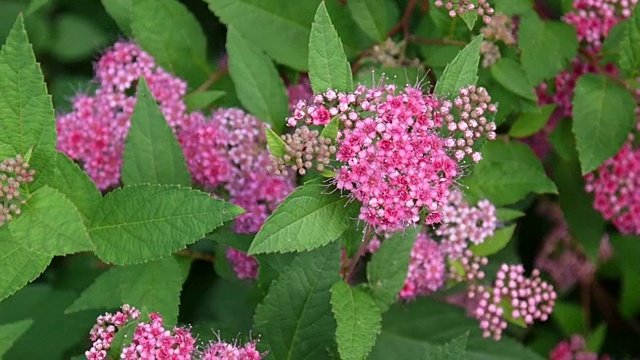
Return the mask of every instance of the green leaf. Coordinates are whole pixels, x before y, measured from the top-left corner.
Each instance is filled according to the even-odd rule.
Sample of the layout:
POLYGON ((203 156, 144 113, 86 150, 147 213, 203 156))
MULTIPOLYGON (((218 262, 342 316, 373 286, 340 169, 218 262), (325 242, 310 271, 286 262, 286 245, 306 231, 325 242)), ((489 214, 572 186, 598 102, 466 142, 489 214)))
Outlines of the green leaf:
POLYGON ((136 104, 131 119, 131 126, 126 139, 122 170, 122 181, 127 186, 144 183, 180 185, 187 186, 191 185, 191 179, 180 144, 168 124, 149 89, 145 79, 141 78, 138 83, 136 104))
POLYGON ((122 304, 129 304, 138 308, 145 308, 150 312, 157 312, 162 314, 166 327, 172 327, 177 323, 182 286, 189 272, 191 262, 188 258, 166 257, 158 260, 141 264, 126 266, 120 273, 121 277, 119 287, 122 304))
POLYGON ((636 78, 640 72, 640 8, 636 7, 631 17, 630 17, 620 44, 620 57, 619 64, 621 68, 627 74, 629 78, 636 78))
POLYGON ((410 258, 410 254, 417 236, 419 232, 419 228, 410 228, 401 233, 396 233, 390 238, 383 241, 379 250, 373 254, 371 261, 367 264, 367 271, 368 287, 378 306, 384 313, 397 299, 400 291, 404 285, 406 279, 410 258))
POLYGON ((261 340, 270 347, 269 352, 277 359, 292 359, 323 360, 328 358, 330 349, 334 346, 334 335, 336 328, 336 323, 331 313, 330 294, 331 286, 339 280, 340 252, 336 244, 298 255, 288 268, 270 288, 262 304, 257 307, 255 315, 255 329, 261 336, 261 340))
POLYGON ((640 312, 640 288, 636 285, 640 283, 640 273, 637 273, 631 270, 624 270, 622 274, 622 287, 620 297, 620 312, 625 318, 630 319, 640 312))
POLYGON ((496 230, 493 236, 486 238, 482 244, 470 246, 470 250, 477 256, 482 256, 486 257, 494 254, 506 247, 513 235, 516 225, 512 225, 507 227, 501 228, 496 230))
POLYGON ((22 207, 22 212, 8 225, 14 239, 22 244, 27 250, 53 256, 59 256, 84 251, 94 250, 95 246, 89 237, 81 215, 73 203, 58 191, 45 185, 34 193, 22 207))
POLYGON ((631 272, 640 275, 640 262, 637 261, 637 257, 640 252, 640 237, 632 236, 612 235, 610 239, 612 245, 615 251, 614 252, 615 256, 619 261, 621 269, 623 273, 631 272))
POLYGON ((366 358, 375 343, 376 338, 379 334, 381 329, 381 313, 374 300, 365 292, 357 288, 351 287, 342 281, 338 281, 331 288, 331 300, 332 310, 337 323, 336 335, 340 357, 345 360, 352 359, 357 360, 366 358))
POLYGON ((269 127, 264 127, 267 141, 267 145, 269 150, 274 156, 279 157, 283 157, 286 153, 286 148, 287 144, 269 127))
POLYGON ((125 272, 126 267, 113 267, 108 270, 97 277, 91 285, 83 291, 77 299, 65 310, 65 314, 68 314, 85 310, 96 309, 110 309, 120 307, 123 303, 121 299, 119 288, 121 281, 126 280, 123 275, 125 272))
POLYGON ((116 23, 122 32, 126 35, 131 35, 132 33, 131 29, 132 13, 132 4, 133 0, 101 0, 102 4, 107 12, 113 19, 116 23))
POLYGON ((526 215, 524 212, 517 210, 506 208, 500 208, 496 209, 496 216, 499 220, 504 221, 508 221, 516 219, 522 217, 526 215))
MULTIPOLYGON (((600 243, 605 230, 606 223, 601 214, 593 208, 594 198, 593 194, 587 194, 585 190, 585 182, 583 177, 580 172, 580 165, 576 158, 566 161, 559 158, 554 162, 553 172, 554 180, 558 187, 559 191, 559 202, 565 219, 569 227, 570 232, 572 236, 582 247, 585 253, 593 263, 597 263, 600 247, 600 243)), ((568 135, 573 138, 572 134, 568 135)))
POLYGON ((121 355, 122 349, 130 344, 133 337, 139 321, 131 321, 123 327, 117 331, 112 341, 110 348, 107 353, 108 358, 116 359, 121 355))
POLYGON ((274 279, 275 281, 289 266, 297 254, 295 253, 284 253, 280 254, 276 253, 268 254, 257 255, 256 258, 259 264, 258 285, 264 289, 268 289, 274 279))
POLYGON ((433 360, 449 360, 466 359, 466 350, 469 333, 466 333, 456 338, 455 338, 443 345, 434 346, 428 351, 426 355, 426 359, 433 360))
POLYGON ((587 326, 582 308, 579 304, 557 301, 554 307, 554 310, 551 316, 557 324, 565 337, 569 337, 575 334, 583 334, 587 331, 587 326))
POLYGON ((197 20, 182 3, 176 0, 137 0, 132 2, 131 17, 131 27, 134 38, 144 50, 153 56, 158 65, 170 72, 186 80, 190 87, 193 88, 206 80, 211 70, 207 57, 207 40, 197 20))
POLYGON ((309 0, 292 3, 279 0, 206 0, 210 8, 220 19, 223 23, 236 30, 277 62, 288 66, 300 71, 308 71, 308 45, 310 33, 310 26, 319 3, 317 0, 309 0))
POLYGON ((311 29, 309 41, 309 76, 314 92, 324 92, 328 89, 334 89, 338 91, 351 91, 353 87, 353 83, 350 65, 345 54, 342 43, 333 25, 324 1, 322 1, 318 7, 311 29))
POLYGON ((326 139, 331 139, 335 141, 337 138, 338 133, 339 129, 340 119, 337 115, 325 126, 320 134, 320 136, 326 139))
POLYGON ((52 41, 51 50, 54 56, 63 61, 70 62, 81 60, 90 56, 96 51, 108 44, 109 39, 107 35, 98 24, 90 19, 79 15, 75 15, 67 12, 61 14, 55 18, 55 23, 53 29, 54 35, 52 41))
POLYGON ((478 16, 476 12, 464 12, 464 13, 460 15, 460 16, 464 22, 467 26, 468 29, 472 31, 478 18, 478 16))
POLYGON ((202 110, 209 107, 218 100, 222 98, 226 95, 226 92, 219 90, 208 90, 210 91, 195 92, 188 94, 184 97, 184 101, 186 105, 189 112, 202 110))
POLYGON ((555 151, 563 160, 568 162, 578 158, 575 141, 575 137, 572 131, 572 121, 560 121, 551 133, 548 138, 555 151))
POLYGON ((555 103, 545 106, 541 106, 538 112, 530 113, 522 113, 515 122, 514 122, 509 131, 509 136, 517 138, 521 138, 530 136, 536 133, 545 127, 556 107, 555 103))
POLYGON ((339 191, 333 191, 324 184, 318 183, 308 183, 298 188, 283 201, 278 207, 267 219, 255 238, 249 250, 249 254, 281 252, 290 252, 310 250, 327 244, 337 239, 347 228, 350 224, 349 218, 356 217, 358 205, 354 202, 350 203, 348 197, 342 197, 339 191))
POLYGON ((10 296, 30 282, 36 279, 48 266, 52 259, 52 256, 38 253, 26 249, 21 242, 19 242, 13 238, 7 226, 0 227, 0 261, 0 301, 10 296))
POLYGON ((483 150, 483 160, 475 166, 473 173, 462 182, 470 188, 467 194, 471 198, 487 198, 496 206, 512 204, 524 198, 530 193, 557 193, 556 185, 548 178, 539 160, 528 146, 516 141, 507 143, 497 140, 486 144, 483 150))
POLYGON ((636 118, 635 113, 636 103, 630 92, 606 76, 595 74, 585 74, 579 78, 575 88, 575 93, 573 99, 573 131, 576 136, 577 148, 583 175, 597 169, 604 161, 617 153, 627 138, 628 134, 633 130, 636 118))
POLYGON ((480 46, 484 37, 480 35, 474 38, 467 46, 458 53, 451 63, 447 65, 442 76, 437 83, 434 91, 436 95, 455 97, 460 89, 469 85, 475 85, 478 79, 477 75, 480 56, 480 46))
POLYGON ((28 17, 33 14, 37 12, 45 6, 50 4, 51 0, 31 0, 28 7, 25 12, 25 16, 28 17))
POLYGON ((180 249, 202 238, 204 234, 211 231, 223 223, 242 213, 241 209, 231 204, 212 198, 207 193, 175 186, 157 185, 137 185, 112 191, 102 199, 91 219, 89 230, 90 235, 96 245, 96 255, 103 261, 118 265, 134 264, 160 258, 180 249))
POLYGON ((90 218, 94 208, 101 199, 101 195, 93 182, 82 169, 64 154, 58 152, 56 159, 56 170, 54 179, 49 185, 57 190, 63 195, 67 197, 77 208, 80 213, 84 216, 85 220, 90 218))
POLYGON ((228 28, 226 47, 228 54, 229 71, 235 85, 238 97, 244 107, 261 120, 270 124, 279 134, 283 131, 288 113, 288 100, 284 84, 271 60, 259 49, 255 45, 244 39, 242 35, 233 27, 228 28))
POLYGON ((507 15, 523 15, 531 12, 533 8, 533 0, 521 0, 517 1, 507 0, 494 0, 494 3, 491 4, 494 5, 495 12, 503 13, 507 15))
POLYGON ((518 62, 509 58, 502 58, 490 68, 491 73, 497 82, 498 82, 510 91, 526 99, 536 102, 537 100, 537 96, 527 78, 526 74, 518 62))
POLYGON ((596 353, 600 353, 601 348, 606 336, 607 332, 607 323, 603 323, 590 333, 586 340, 586 350, 596 353))
POLYGON ((28 192, 34 191, 48 181, 55 168, 55 150, 56 138, 54 113, 50 97, 47 92, 42 73, 36 60, 25 30, 22 16, 20 15, 14 25, 0 53, 0 122, 0 145, 4 153, 9 146, 13 148, 15 154, 25 154, 33 148, 30 164, 32 169, 36 171, 34 183, 28 185, 28 192))
MULTIPOLYGON (((431 299, 424 298, 407 304, 397 304, 393 307, 383 316, 382 331, 368 360, 407 359, 415 359, 417 354, 428 354, 434 348, 469 333, 466 354, 466 360, 540 360, 544 359, 519 343, 505 336, 499 341, 483 338, 476 320, 468 317, 462 309, 431 299)), ((432 360, 428 356, 424 359, 432 360)))
POLYGON ((628 28, 630 25, 630 20, 626 20, 618 23, 611 28, 605 40, 604 39, 600 53, 602 63, 619 63, 622 50, 622 42, 627 36, 628 28))
POLYGON ((518 41, 521 52, 521 60, 522 66, 531 84, 538 84, 542 81, 553 77, 568 64, 570 60, 576 56, 578 47, 578 43, 575 29, 571 25, 558 21, 543 21, 534 13, 530 11, 526 15, 521 18, 518 41))
POLYGON ((8 324, 0 325, 0 357, 1 359, 14 344, 33 324, 33 320, 28 319, 8 324))
POLYGON ((356 24, 371 38, 379 42, 386 40, 387 34, 397 21, 398 13, 396 5, 383 0, 352 0, 347 2, 347 6, 356 24))

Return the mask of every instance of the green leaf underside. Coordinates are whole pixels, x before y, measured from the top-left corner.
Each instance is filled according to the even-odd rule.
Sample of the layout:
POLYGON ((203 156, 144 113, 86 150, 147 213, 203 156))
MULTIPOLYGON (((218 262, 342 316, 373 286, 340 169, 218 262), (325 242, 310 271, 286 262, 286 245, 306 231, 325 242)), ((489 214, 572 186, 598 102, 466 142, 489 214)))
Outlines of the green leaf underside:
POLYGON ((353 202, 349 204, 349 199, 341 196, 340 191, 332 191, 326 184, 310 183, 297 188, 292 194, 288 196, 268 218, 256 236, 249 250, 249 254, 301 251, 310 250, 327 244, 335 240, 346 230, 350 223, 349 219, 357 217, 357 207, 353 202))
POLYGON ((186 80, 190 88, 196 87, 207 78, 211 70, 207 59, 206 38, 196 18, 179 0, 136 0, 131 3, 131 28, 134 37, 141 47, 154 57, 155 61, 166 70, 186 80))
POLYGON ((636 119, 635 114, 636 103, 632 95, 623 87, 617 84, 611 79, 605 76, 596 74, 585 74, 579 78, 575 88, 575 93, 573 99, 573 131, 576 137, 576 143, 583 175, 594 170, 606 160, 617 153, 633 128, 636 119))
POLYGON ((339 36, 333 25, 324 1, 322 1, 318 7, 311 29, 309 41, 309 77, 314 92, 324 92, 328 89, 333 89, 347 92, 352 90, 353 86, 353 82, 351 72, 351 68, 348 62, 339 36))
POLYGON ((237 95, 244 107, 261 120, 270 124, 276 132, 281 133, 285 126, 285 120, 288 115, 288 100, 284 84, 270 58, 254 45, 247 40, 233 27, 228 28, 226 48, 228 55, 229 72, 236 88, 237 95))
POLYGON ((56 140, 54 112, 50 96, 48 94, 42 73, 36 60, 25 30, 21 14, 15 23, 0 52, 0 122, 0 147, 5 155, 9 148, 13 148, 13 155, 18 154, 24 155, 33 147, 32 155, 30 161, 31 168, 37 170, 34 182, 28 186, 29 192, 33 191, 44 184, 53 173, 55 164, 55 148, 56 140))
POLYGON ((13 345, 33 324, 33 320, 28 319, 8 324, 0 325, 0 358, 2 358, 6 353, 13 345))
POLYGON ((478 245, 471 245, 470 250, 477 256, 482 256, 486 257, 494 254, 506 247, 512 237, 515 230, 516 225, 512 225, 507 227, 496 230, 493 235, 485 239, 484 242, 478 245))
POLYGON ((368 288, 376 303, 383 313, 396 301, 399 293, 404 285, 408 269, 411 249, 412 249, 419 231, 419 228, 408 228, 404 233, 398 233, 383 242, 379 250, 373 256, 367 267, 368 288))
POLYGON ((270 347, 269 352, 277 359, 295 360, 293 359, 322 360, 327 359, 330 350, 334 346, 334 336, 336 329, 336 323, 331 313, 330 288, 339 279, 340 251, 336 245, 330 245, 313 251, 300 254, 293 261, 289 267, 270 288, 262 304, 257 307, 255 315, 255 328, 264 342, 270 347))
POLYGON ((28 250, 39 253, 52 256, 59 256, 84 251, 94 250, 94 245, 89 237, 80 212, 71 201, 58 191, 45 185, 32 194, 27 203, 23 205, 21 214, 8 225, 14 239, 19 242, 28 250))
POLYGON ((480 46, 484 37, 480 35, 472 40, 467 46, 461 50, 451 63, 447 65, 442 76, 437 83, 434 91, 436 95, 454 97, 457 95, 460 88, 470 85, 475 85, 478 79, 477 73, 480 57, 480 46))
POLYGON ((527 145, 514 141, 507 143, 497 140, 486 144, 483 150, 483 160, 477 164, 472 174, 462 182, 469 187, 469 198, 488 198, 495 206, 500 206, 512 204, 522 199, 530 193, 557 193, 556 185, 548 178, 540 161, 527 145))
POLYGON ((126 139, 122 170, 122 181, 127 186, 144 183, 180 185, 187 186, 191 185, 191 178, 187 168, 181 146, 153 97, 145 79, 141 77, 137 89, 137 100, 131 119, 131 125, 126 139))
POLYGON ((360 289, 351 287, 342 281, 334 283, 331 289, 331 297, 332 311, 337 323, 337 327, 336 336, 340 355, 342 360, 348 360, 352 359, 356 360, 365 358, 371 350, 381 329, 381 314, 380 310, 370 295, 360 289))
POLYGON ((223 223, 242 213, 241 209, 231 204, 212 198, 206 193, 176 186, 158 185, 137 185, 113 191, 104 197, 98 205, 90 223, 89 230, 90 235, 96 245, 96 254, 101 260, 118 265, 133 264, 160 258, 180 249, 200 239, 206 233, 211 231, 223 223))
POLYGON ((22 243, 15 240, 12 236, 7 226, 0 227, 0 301, 13 294, 30 282, 34 280, 47 268, 53 257, 49 255, 42 254, 31 251, 25 248, 22 243))

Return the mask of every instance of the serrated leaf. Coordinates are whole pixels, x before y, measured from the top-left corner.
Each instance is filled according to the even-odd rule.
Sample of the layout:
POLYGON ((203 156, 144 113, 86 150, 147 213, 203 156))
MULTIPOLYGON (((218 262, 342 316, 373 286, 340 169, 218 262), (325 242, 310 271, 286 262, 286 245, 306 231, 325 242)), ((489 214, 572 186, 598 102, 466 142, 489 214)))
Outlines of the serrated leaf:
POLYGON ((509 136, 517 138, 521 138, 530 136, 536 133, 540 130, 545 127, 556 107, 555 103, 545 106, 541 106, 538 112, 530 113, 523 113, 518 117, 509 130, 509 136))
POLYGON ((408 270, 410 254, 420 228, 410 228, 401 233, 396 233, 390 238, 385 240, 378 251, 373 255, 371 260, 367 266, 368 289, 383 313, 397 300, 399 293, 404 285, 408 270))
POLYGON ((131 26, 132 8, 132 4, 133 0, 101 0, 102 4, 107 12, 116 23, 122 32, 127 35, 131 35, 131 26))
POLYGON ((261 336, 262 341, 270 347, 269 352, 277 359, 291 359, 323 360, 328 357, 330 349, 335 346, 333 338, 336 328, 336 323, 331 313, 330 288, 339 279, 340 251, 336 245, 330 245, 313 251, 300 254, 293 261, 289 267, 270 288, 262 304, 257 307, 255 315, 255 329, 261 336))
POLYGON ((222 98, 226 95, 226 92, 219 90, 208 90, 210 91, 195 92, 188 94, 184 97, 184 101, 187 107, 187 111, 191 112, 201 110, 206 108, 210 106, 218 100, 222 98))
POLYGON ((597 169, 604 161, 617 153, 627 138, 628 134, 633 130, 636 118, 635 114, 636 102, 628 90, 617 84, 611 79, 605 76, 596 74, 585 74, 578 79, 573 99, 573 131, 576 137, 577 148, 583 175, 597 169))
POLYGON ((2 358, 6 353, 13 345, 33 324, 33 320, 28 319, 4 325, 0 325, 0 358, 2 358))
POLYGON ((47 267, 52 260, 52 256, 38 253, 26 249, 21 242, 15 241, 6 225, 0 228, 0 261, 0 301, 13 294, 30 282, 36 279, 47 267))
POLYGON ((263 289, 268 289, 273 280, 275 280, 286 270, 297 255, 296 253, 273 253, 271 254, 265 254, 257 255, 256 258, 259 264, 258 285, 263 289))
POLYGON ((524 212, 517 210, 506 208, 500 208, 496 209, 496 216, 498 220, 505 221, 515 220, 516 219, 522 217, 526 215, 524 212))
POLYGON ((465 359, 466 357, 465 355, 469 333, 464 334, 455 338, 443 345, 433 346, 427 353, 425 359, 428 360, 452 360, 465 359))
POLYGON ((25 30, 22 15, 19 15, 0 52, 0 122, 0 144, 4 153, 8 147, 12 147, 15 154, 23 155, 33 148, 30 163, 32 169, 36 170, 34 182, 27 186, 29 192, 33 191, 42 186, 53 174, 55 167, 56 146, 55 119, 51 98, 48 94, 42 73, 36 60, 25 30))
POLYGON ((493 235, 485 239, 484 242, 478 245, 471 245, 470 250, 477 256, 481 256, 486 257, 494 254, 506 247, 512 237, 515 230, 516 225, 512 225, 504 228, 497 229, 493 235))
POLYGON ((277 0, 206 0, 210 8, 220 19, 223 23, 236 29, 276 61, 300 71, 308 71, 308 43, 310 31, 310 25, 319 1, 308 1, 298 2, 292 7, 290 3, 277 0), (256 32, 255 29, 262 29, 256 32))
POLYGON ((467 45, 466 45, 446 67, 443 74, 438 81, 435 88, 434 93, 440 96, 453 97, 457 95, 460 88, 470 85, 475 85, 478 79, 477 75, 480 56, 480 46, 483 40, 483 35, 478 35, 467 45))
POLYGON ((108 270, 97 277, 91 285, 83 291, 80 295, 70 306, 65 309, 65 314, 68 314, 85 310, 94 309, 108 309, 120 307, 123 303, 121 299, 119 288, 120 284, 124 277, 122 275, 124 272, 125 267, 113 267, 108 270))
POLYGON ((415 359, 417 354, 425 354, 434 347, 448 342, 469 332, 466 354, 466 360, 540 360, 544 358, 504 335, 500 341, 483 338, 476 320, 468 317, 462 309, 431 299, 424 298, 408 304, 397 304, 393 307, 383 316, 382 331, 368 360, 407 359, 415 359))
POLYGON ((340 119, 337 115, 325 126, 320 134, 320 136, 326 139, 331 139, 335 141, 337 138, 338 133, 339 129, 340 119))
POLYGON ((81 215, 73 203, 57 190, 45 185, 33 193, 26 203, 22 205, 21 214, 14 219, 9 225, 9 229, 14 239, 19 242, 27 249, 34 252, 52 256, 59 256, 84 251, 94 250, 95 247, 88 234, 81 215))
POLYGON ((58 152, 56 158, 56 168, 55 177, 49 185, 56 189, 70 200, 77 208, 80 213, 84 216, 85 220, 90 217, 94 207, 101 199, 101 195, 94 183, 82 169, 64 154, 58 152))
POLYGON ((477 12, 473 11, 468 11, 470 12, 465 12, 462 14, 460 16, 466 25, 469 30, 473 30, 473 29, 478 18, 477 12))
POLYGON ((206 239, 234 248, 243 252, 247 252, 253 239, 255 236, 254 234, 250 234, 238 233, 222 228, 220 228, 214 232, 206 237, 206 239))
POLYGON ((253 44, 248 41, 233 27, 228 28, 226 48, 228 53, 228 61, 229 71, 235 85, 238 98, 249 111, 261 120, 270 124, 279 133, 283 131, 288 113, 288 100, 285 87, 272 61, 253 44))
POLYGON ((376 338, 381 329, 381 313, 373 298, 365 292, 357 288, 351 287, 342 281, 338 281, 331 288, 331 299, 332 311, 337 323, 336 338, 341 359, 345 360, 352 359, 357 360, 366 358, 375 343, 376 338))
POLYGON ((269 150, 274 156, 279 157, 283 157, 286 153, 286 148, 287 144, 269 127, 265 127, 265 132, 267 141, 267 145, 269 150))
POLYGON ((462 182, 470 188, 467 194, 470 198, 486 198, 496 206, 512 204, 524 198, 530 193, 557 193, 556 185, 548 178, 540 161, 528 146, 516 141, 507 143, 497 140, 486 144, 483 150, 483 160, 477 164, 472 174, 462 182))
POLYGON ((626 25, 624 35, 620 43, 620 56, 619 65, 625 72, 629 78, 636 78, 640 72, 640 8, 636 6, 632 15, 628 20, 628 24, 626 25))
POLYGON ((267 219, 255 238, 249 250, 250 255, 262 253, 289 252, 310 250, 327 244, 335 240, 346 230, 350 223, 349 218, 356 218, 358 205, 354 202, 350 203, 348 198, 341 196, 340 192, 332 191, 326 184, 310 183, 298 188, 283 201, 278 207, 267 219))
POLYGON ((143 76, 138 82, 137 91, 137 101, 131 119, 131 125, 125 143, 125 149, 123 157, 122 174, 122 181, 127 186, 146 183, 190 186, 191 178, 187 168, 182 148, 159 108, 143 76))
POLYGON ((518 62, 509 58, 502 58, 489 68, 494 79, 510 91, 528 100, 536 102, 537 100, 537 96, 532 86, 529 82, 526 74, 518 62))
POLYGON ((141 264, 126 266, 120 273, 120 282, 119 289, 122 304, 129 304, 138 308, 145 308, 150 312, 159 312, 163 317, 165 327, 172 327, 177 323, 182 286, 189 272, 191 260, 186 258, 166 257, 158 260, 141 264))
POLYGON ((347 92, 352 90, 353 84, 351 69, 338 34, 333 25, 324 1, 322 1, 318 7, 311 27, 311 31, 309 41, 309 77, 314 92, 324 92, 328 89, 333 89, 347 92))
POLYGON ((392 27, 397 22, 398 12, 397 5, 383 0, 352 0, 347 2, 347 6, 356 24, 371 38, 379 42, 383 41, 387 38, 387 34, 392 27))
POLYGON ((529 11, 526 16, 522 17, 518 33, 520 34, 518 40, 521 53, 521 60, 522 66, 531 84, 538 84, 544 80, 551 78, 564 68, 567 63, 577 55, 578 43, 575 29, 571 25, 558 21, 542 21, 536 14, 529 11))
POLYGON ((207 41, 198 21, 181 2, 174 0, 137 0, 132 2, 131 15, 131 27, 133 36, 143 49, 153 56, 158 65, 170 72, 186 80, 190 88, 194 88, 206 80, 212 69, 207 60, 207 41))
POLYGON ((104 197, 98 205, 89 225, 89 233, 96 246, 96 254, 101 260, 118 265, 134 264, 160 258, 180 249, 200 239, 206 233, 211 231, 227 221, 242 213, 241 209, 231 204, 212 198, 206 193, 176 186, 156 185, 137 185, 115 190, 104 197))

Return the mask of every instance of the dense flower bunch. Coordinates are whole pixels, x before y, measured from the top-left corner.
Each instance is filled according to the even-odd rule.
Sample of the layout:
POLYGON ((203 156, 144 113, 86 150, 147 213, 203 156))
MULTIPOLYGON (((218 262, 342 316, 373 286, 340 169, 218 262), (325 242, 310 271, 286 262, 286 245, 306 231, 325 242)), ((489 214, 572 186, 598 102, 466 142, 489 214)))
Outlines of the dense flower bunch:
POLYGON ((487 24, 492 21, 492 15, 494 14, 494 10, 487 0, 478 0, 477 5, 470 0, 448 0, 444 1, 440 0, 435 0, 435 7, 444 7, 448 12, 450 17, 455 17, 470 12, 476 12, 478 16, 482 17, 483 21, 487 24))
POLYGON ((399 294, 400 299, 413 299, 419 296, 425 296, 438 290, 444 283, 446 279, 446 273, 445 258, 437 242, 431 239, 425 233, 420 233, 417 237, 411 252, 407 277, 404 285, 399 294))
MULTIPOLYGON (((336 159, 342 164, 336 169, 335 182, 339 190, 349 190, 351 195, 362 203, 360 218, 380 231, 397 231, 420 221, 422 209, 427 210, 426 223, 431 224, 441 221, 439 210, 446 202, 455 179, 460 176, 460 163, 469 159, 474 162, 481 161, 481 154, 473 148, 482 137, 495 139, 495 124, 486 118, 497 111, 485 89, 472 86, 461 89, 459 94, 452 102, 441 100, 431 95, 424 95, 420 89, 409 86, 399 92, 394 84, 382 84, 369 88, 360 84, 352 94, 330 90, 315 96, 313 103, 299 102, 288 122, 289 127, 303 124, 298 130, 301 134, 314 135, 308 126, 326 126, 334 117, 340 121, 336 147, 336 159)), ((304 158, 301 150, 294 160, 288 153, 283 156, 271 156, 274 168, 281 171, 286 164, 300 171, 300 162, 304 161, 304 168, 312 167, 314 161, 323 170, 328 155, 333 151, 330 145, 324 153, 320 145, 329 143, 320 135, 315 142, 306 138, 304 158)), ((299 148, 300 136, 283 137, 288 149, 299 148)))
POLYGON ((610 360, 610 356, 605 355, 599 357, 597 353, 586 350, 586 341, 581 335, 573 335, 570 339, 561 342, 550 352, 549 357, 550 360, 610 360))
POLYGON ((135 308, 125 304, 116 314, 106 313, 98 317, 97 322, 90 332, 90 338, 93 343, 91 349, 85 352, 86 360, 99 360, 106 359, 110 348, 116 334, 125 326, 133 322, 137 322, 133 336, 129 345, 124 346, 118 358, 129 360, 189 360, 193 359, 206 360, 260 360, 264 356, 257 351, 255 342, 250 342, 242 346, 227 343, 221 340, 208 344, 202 352, 196 348, 196 340, 188 328, 180 327, 175 327, 171 330, 165 329, 162 317, 159 313, 150 313, 148 322, 141 321, 141 312, 135 308))
POLYGON ((34 181, 35 170, 29 168, 30 166, 20 154, 13 158, 9 158, 0 163, 0 228, 5 222, 9 222, 21 212, 20 208, 26 201, 21 194, 20 187, 34 181))
POLYGON ((480 30, 484 37, 484 39, 481 44, 480 51, 482 55, 482 66, 486 69, 498 61, 501 57, 500 49, 496 43, 501 42, 508 46, 516 45, 517 41, 515 35, 515 27, 510 17, 502 13, 496 13, 490 22, 480 30))

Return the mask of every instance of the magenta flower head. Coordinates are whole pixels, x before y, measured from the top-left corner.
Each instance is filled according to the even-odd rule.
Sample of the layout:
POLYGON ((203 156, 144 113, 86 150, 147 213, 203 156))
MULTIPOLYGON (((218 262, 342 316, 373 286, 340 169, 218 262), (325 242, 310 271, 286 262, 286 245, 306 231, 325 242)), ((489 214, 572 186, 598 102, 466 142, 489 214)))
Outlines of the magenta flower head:
POLYGON ((481 138, 495 139, 495 124, 486 118, 497 111, 485 89, 471 86, 462 89, 452 102, 423 94, 421 89, 409 85, 399 92, 395 85, 382 82, 374 87, 359 85, 354 92, 346 93, 330 90, 315 96, 312 103, 300 101, 288 121, 289 126, 301 125, 293 135, 283 135, 287 153, 281 157, 272 156, 273 167, 281 173, 288 165, 302 173, 313 166, 315 160, 318 171, 323 171, 333 153, 339 164, 335 170, 334 181, 338 189, 347 191, 362 204, 359 218, 380 231, 393 232, 417 223, 424 217, 428 225, 441 221, 440 210, 446 203, 455 180, 461 175, 460 166, 463 162, 479 162, 482 155, 474 149, 481 138), (319 135, 319 131, 309 127, 328 125, 334 119, 340 123, 335 146, 332 140, 319 135))
POLYGON ((420 233, 415 242, 410 256, 410 260, 407 277, 404 286, 398 296, 402 299, 413 299, 419 296, 424 296, 434 292, 439 289, 443 285, 446 278, 445 265, 445 258, 437 242, 431 239, 425 233, 420 233))

